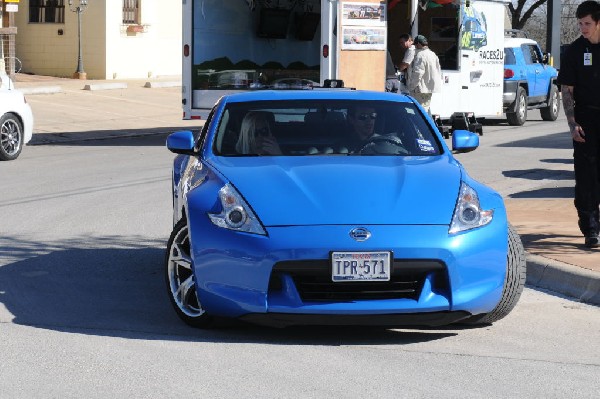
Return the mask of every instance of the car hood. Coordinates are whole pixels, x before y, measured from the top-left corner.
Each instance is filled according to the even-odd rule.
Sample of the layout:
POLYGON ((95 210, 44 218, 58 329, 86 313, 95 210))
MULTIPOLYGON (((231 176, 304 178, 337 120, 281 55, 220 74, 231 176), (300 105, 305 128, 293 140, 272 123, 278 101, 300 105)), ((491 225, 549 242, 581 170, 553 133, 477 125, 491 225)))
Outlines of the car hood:
POLYGON ((450 158, 443 156, 430 157, 350 156, 346 157, 279 157, 219 158, 211 162, 240 192, 265 226, 343 224, 439 224, 448 225, 451 221, 460 185, 462 167, 450 158))

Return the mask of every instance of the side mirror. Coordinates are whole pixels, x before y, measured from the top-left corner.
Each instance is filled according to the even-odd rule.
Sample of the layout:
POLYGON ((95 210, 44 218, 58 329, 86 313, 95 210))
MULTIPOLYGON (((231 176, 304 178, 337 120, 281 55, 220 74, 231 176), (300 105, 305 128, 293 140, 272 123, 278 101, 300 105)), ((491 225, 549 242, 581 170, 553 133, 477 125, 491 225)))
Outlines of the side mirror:
POLYGON ((166 145, 169 150, 174 153, 178 154, 191 155, 195 155, 194 146, 195 146, 195 142, 193 134, 191 131, 179 131, 171 134, 167 137, 166 145))
POLYGON ((553 66, 553 58, 551 53, 549 51, 548 53, 544 53, 542 59, 542 63, 548 65, 553 66))
POLYGON ((452 134, 452 150, 458 152, 469 152, 475 150, 479 145, 479 138, 478 134, 465 130, 454 130, 452 134))

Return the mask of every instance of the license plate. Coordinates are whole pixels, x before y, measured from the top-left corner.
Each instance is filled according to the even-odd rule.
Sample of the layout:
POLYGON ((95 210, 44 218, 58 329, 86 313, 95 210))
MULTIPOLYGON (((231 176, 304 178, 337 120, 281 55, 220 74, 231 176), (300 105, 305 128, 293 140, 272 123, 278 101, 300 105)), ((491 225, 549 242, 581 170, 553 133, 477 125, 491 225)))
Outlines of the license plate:
POLYGON ((391 252, 332 252, 331 260, 332 272, 332 281, 336 282, 361 281, 390 281, 390 266, 391 252))

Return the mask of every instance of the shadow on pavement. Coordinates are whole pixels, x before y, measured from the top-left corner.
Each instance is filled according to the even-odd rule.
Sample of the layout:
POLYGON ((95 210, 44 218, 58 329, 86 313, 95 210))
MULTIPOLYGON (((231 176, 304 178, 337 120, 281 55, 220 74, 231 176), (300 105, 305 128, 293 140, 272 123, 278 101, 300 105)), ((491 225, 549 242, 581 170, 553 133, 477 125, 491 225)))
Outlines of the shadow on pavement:
POLYGON ((509 198, 522 199, 572 199, 574 196, 574 187, 553 187, 551 188, 543 188, 529 191, 525 191, 512 194, 508 196, 509 198))
POLYGON ((554 164, 566 164, 573 165, 574 163, 573 157, 569 159, 541 159, 540 161, 542 162, 554 164))
POLYGON ((366 345, 407 344, 437 340, 456 335, 452 331, 390 330, 382 328, 361 328, 339 327, 274 329, 237 323, 221 329, 199 330, 187 326, 177 317, 168 299, 163 273, 164 242, 140 237, 90 237, 53 244, 48 244, 17 239, 0 238, 0 302, 7 310, 0 309, 0 321, 64 332, 147 340, 174 340, 179 341, 257 343, 281 345, 366 345))
MULTIPOLYGON (((162 128, 138 129, 112 130, 103 130, 79 132, 59 133, 34 133, 32 139, 28 145, 47 145, 58 146, 62 145, 71 146, 148 146, 165 145, 166 137, 173 132, 183 130, 190 130, 190 129, 179 127, 160 127, 162 128)), ((200 128, 193 128, 192 130, 196 135, 200 128)))
POLYGON ((552 255, 562 255, 570 253, 579 253, 582 251, 593 253, 598 251, 593 248, 586 248, 584 245, 580 235, 556 234, 525 233, 520 235, 521 239, 530 252, 534 253, 543 252, 548 257, 552 258, 552 255))
POLYGON ((502 173, 505 177, 512 178, 519 178, 533 180, 574 180, 574 171, 556 170, 543 169, 539 168, 533 168, 535 169, 517 170, 513 170, 503 171, 502 173))
POLYGON ((496 145, 496 147, 524 147, 528 148, 551 149, 565 149, 572 148, 572 138, 567 134, 562 132, 560 133, 556 133, 545 136, 543 141, 538 137, 527 138, 520 140, 510 142, 496 145))

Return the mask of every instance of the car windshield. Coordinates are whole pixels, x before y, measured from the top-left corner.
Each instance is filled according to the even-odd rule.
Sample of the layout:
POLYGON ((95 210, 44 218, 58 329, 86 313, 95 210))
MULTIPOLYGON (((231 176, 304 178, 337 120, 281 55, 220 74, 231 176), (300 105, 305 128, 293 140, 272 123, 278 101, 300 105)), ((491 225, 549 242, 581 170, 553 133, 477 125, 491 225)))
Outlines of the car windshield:
POLYGON ((231 156, 283 155, 288 156, 340 155, 386 155, 409 156, 432 156, 441 154, 441 146, 438 138, 417 107, 412 103, 404 103, 388 101, 326 100, 291 100, 287 101, 261 101, 227 104, 221 117, 213 143, 213 150, 216 155, 231 156))

